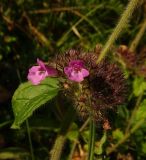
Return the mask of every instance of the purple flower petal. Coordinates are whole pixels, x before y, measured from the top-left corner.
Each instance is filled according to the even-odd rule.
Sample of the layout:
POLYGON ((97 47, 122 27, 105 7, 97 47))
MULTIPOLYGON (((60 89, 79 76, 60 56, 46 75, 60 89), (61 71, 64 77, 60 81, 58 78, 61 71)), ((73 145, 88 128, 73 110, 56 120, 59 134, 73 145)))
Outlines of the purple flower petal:
POLYGON ((46 76, 44 74, 40 74, 39 70, 38 72, 35 73, 35 75, 31 74, 29 74, 27 78, 29 79, 27 80, 29 80, 33 83, 31 84, 37 85, 43 80, 44 80, 46 76))
POLYGON ((40 66, 33 66, 33 67, 29 69, 28 77, 27 75, 28 80, 32 82, 32 84, 36 85, 40 83, 41 81, 45 79, 46 75, 47 77, 46 71, 43 71, 40 66))
POLYGON ((70 74, 72 75, 68 78, 71 80, 76 82, 80 82, 84 80, 83 74, 80 72, 76 72, 74 71, 70 74))
POLYGON ((84 68, 84 62, 81 60, 71 60, 73 61, 69 62, 69 66, 65 67, 64 69, 64 73, 67 75, 68 79, 76 82, 80 82, 84 80, 84 78, 88 76, 89 75, 89 71, 88 70, 84 68))
POLYGON ((83 75, 83 77, 85 77, 89 76, 89 71, 86 69, 82 68, 81 71, 83 75))
POLYGON ((37 62, 40 67, 45 70, 46 70, 46 66, 45 66, 44 62, 37 58, 37 62))
POLYGON ((73 68, 71 67, 66 67, 65 66, 64 71, 67 76, 70 76, 72 71, 73 71, 73 68))
POLYGON ((46 69, 48 76, 56 76, 57 75, 57 71, 53 68, 46 66, 46 69))
POLYGON ((40 71, 40 66, 34 66, 30 68, 29 71, 30 73, 35 74, 35 71, 36 73, 39 69, 40 71))
POLYGON ((27 79, 33 83, 31 84, 37 85, 43 80, 47 77, 51 76, 55 76, 57 75, 57 71, 53 68, 51 68, 45 65, 44 62, 38 59, 37 58, 37 62, 39 66, 34 66, 29 69, 29 73, 28 74, 27 79))

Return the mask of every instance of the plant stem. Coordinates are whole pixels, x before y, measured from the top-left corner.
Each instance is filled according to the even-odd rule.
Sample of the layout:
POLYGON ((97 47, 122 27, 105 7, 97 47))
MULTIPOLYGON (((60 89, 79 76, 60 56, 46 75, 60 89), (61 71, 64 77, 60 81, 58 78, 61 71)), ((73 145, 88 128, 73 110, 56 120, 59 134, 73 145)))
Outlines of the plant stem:
POLYGON ((90 120, 90 118, 88 118, 84 123, 79 130, 80 133, 83 131, 88 124, 90 120))
POLYGON ((51 160, 60 160, 62 151, 63 148, 66 140, 66 136, 64 135, 58 135, 58 136, 53 147, 53 150, 51 152, 51 160))
POLYGON ((120 19, 112 34, 110 36, 108 40, 103 48, 104 49, 100 52, 102 53, 100 54, 98 59, 97 62, 98 63, 103 59, 109 50, 116 40, 120 35, 120 34, 124 28, 125 28, 128 23, 128 22, 131 17, 134 10, 138 4, 141 0, 131 0, 127 6, 120 19))
POLYGON ((95 138, 95 124, 91 116, 90 121, 90 131, 89 144, 89 149, 88 160, 93 160, 94 158, 94 152, 95 138))
POLYGON ((144 22, 143 22, 139 31, 136 36, 132 42, 130 46, 130 50, 132 51, 136 51, 135 50, 137 47, 142 37, 143 36, 145 31, 146 31, 146 16, 143 18, 145 18, 144 22))
POLYGON ((141 101, 143 94, 143 93, 140 94, 138 98, 135 106, 129 121, 127 128, 126 128, 124 137, 115 145, 108 151, 107 152, 108 155, 113 152, 122 144, 128 139, 131 135, 132 134, 140 127, 141 127, 141 126, 144 122, 146 120, 143 119, 138 122, 135 126, 134 125, 132 129, 131 127, 131 130, 128 129, 132 126, 131 125, 133 118, 134 117, 136 112, 139 107, 139 105, 141 101))
POLYGON ((113 152, 122 144, 128 139, 131 135, 132 134, 140 127, 141 127, 141 126, 144 122, 146 120, 143 119, 139 121, 130 131, 131 132, 126 133, 122 139, 115 145, 107 151, 107 155, 111 154, 113 152))
POLYGON ((32 143, 30 132, 30 129, 28 120, 26 120, 26 125, 28 137, 30 147, 31 157, 32 160, 35 160, 34 155, 34 153, 32 143))
POLYGON ((64 145, 66 141, 66 136, 69 128, 74 119, 76 113, 74 109, 70 106, 66 114, 62 123, 61 129, 60 132, 57 137, 54 145, 51 151, 51 153, 50 160, 59 160, 61 159, 61 155, 63 148, 64 145))
POLYGON ((136 104, 134 108, 128 123, 126 128, 125 133, 129 132, 130 126, 131 128, 132 121, 136 113, 137 109, 138 109, 142 99, 143 95, 143 93, 141 93, 137 99, 136 104))
MULTIPOLYGON (((74 152, 75 149, 77 144, 78 144, 78 137, 74 142, 72 148, 68 159, 71 160, 72 160, 72 159, 74 152)), ((90 120, 90 118, 88 118, 84 123, 79 130, 79 133, 81 133, 85 128, 88 124, 90 120)))
MULTIPOLYGON (((58 47, 62 45, 65 41, 68 35, 72 30, 72 28, 77 26, 83 21, 85 17, 87 18, 88 17, 98 9, 102 8, 104 6, 102 4, 97 6, 96 7, 89 11, 86 15, 81 18, 72 26, 71 27, 58 41, 57 44, 58 47)), ((98 30, 97 28, 96 30, 98 30)))

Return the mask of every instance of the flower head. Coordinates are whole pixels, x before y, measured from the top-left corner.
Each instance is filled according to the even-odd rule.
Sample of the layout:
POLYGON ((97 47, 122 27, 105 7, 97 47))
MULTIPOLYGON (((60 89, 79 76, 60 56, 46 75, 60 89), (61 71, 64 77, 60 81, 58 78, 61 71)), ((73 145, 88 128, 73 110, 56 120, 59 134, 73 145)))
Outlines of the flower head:
POLYGON ((43 80, 47 77, 50 76, 55 76, 57 75, 57 71, 55 69, 45 65, 44 62, 38 59, 37 60, 38 66, 34 66, 29 69, 28 77, 27 75, 28 80, 32 82, 32 84, 37 85, 43 80))
POLYGON ((80 82, 84 80, 84 78, 88 76, 89 75, 89 71, 88 70, 84 68, 84 62, 81 60, 73 60, 69 62, 69 66, 65 67, 64 70, 64 71, 68 78, 69 79, 76 82, 80 82))
POLYGON ((125 102, 125 95, 127 91, 126 89, 126 85, 124 76, 120 68, 116 64, 112 63, 106 58, 98 64, 96 64, 101 49, 98 46, 94 52, 89 52, 87 53, 81 50, 72 49, 63 54, 57 55, 54 61, 55 65, 56 63, 56 68, 60 76, 64 77, 65 75, 70 81, 62 81, 64 89, 63 91, 65 96, 69 98, 74 104, 76 110, 80 118, 86 118, 90 116, 94 119, 95 122, 101 122, 106 125, 106 128, 109 128, 106 120, 109 120, 111 114, 108 113, 112 112, 116 107, 116 106, 120 105, 125 102), (71 83, 71 81, 80 82, 80 87, 75 83, 71 83), (86 76, 86 82, 84 79, 86 76))

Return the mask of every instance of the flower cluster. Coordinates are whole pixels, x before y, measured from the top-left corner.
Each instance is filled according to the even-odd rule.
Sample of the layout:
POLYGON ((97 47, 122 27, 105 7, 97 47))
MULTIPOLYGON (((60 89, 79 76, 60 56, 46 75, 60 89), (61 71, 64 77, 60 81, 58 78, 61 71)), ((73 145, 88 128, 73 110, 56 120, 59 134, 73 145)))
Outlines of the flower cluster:
POLYGON ((96 52, 90 52, 86 53, 80 50, 72 49, 63 54, 57 55, 53 60, 48 63, 53 64, 54 68, 50 66, 45 65, 42 61, 38 60, 38 66, 34 66, 29 70, 28 79, 35 85, 39 84, 45 77, 50 76, 57 76, 63 78, 60 82, 64 88, 63 92, 65 96, 66 96, 71 100, 74 105, 76 110, 81 118, 86 118, 90 115, 96 122, 102 121, 103 125, 108 122, 108 112, 114 109, 118 105, 122 104, 125 100, 126 86, 124 77, 119 67, 115 64, 110 63, 107 59, 102 60, 99 64, 96 64, 97 59, 100 52, 100 48, 96 48, 96 52))
POLYGON ((96 121, 100 121, 104 122, 108 115, 109 110, 112 110, 117 106, 121 104, 125 101, 126 89, 126 85, 124 77, 122 72, 119 67, 115 64, 110 63, 108 59, 106 59, 102 60, 99 64, 96 64, 97 59, 100 52, 100 48, 96 48, 96 52, 90 52, 86 53, 80 50, 72 49, 61 55, 57 55, 55 59, 54 58, 54 62, 56 65, 56 69, 57 69, 60 76, 64 76, 64 74, 66 74, 68 78, 65 82, 69 87, 65 88, 65 92, 67 92, 66 96, 70 97, 79 115, 79 117, 86 118, 92 115, 93 119, 96 121), (82 80, 79 87, 74 84, 69 80, 73 80, 73 76, 71 79, 70 77, 70 73, 66 72, 66 66, 68 66, 67 71, 71 72, 74 76, 75 75, 73 71, 77 71, 78 74, 76 75, 74 80, 79 81, 78 77, 80 74, 80 79, 83 79, 82 80), (88 102, 90 101, 91 103, 88 102))

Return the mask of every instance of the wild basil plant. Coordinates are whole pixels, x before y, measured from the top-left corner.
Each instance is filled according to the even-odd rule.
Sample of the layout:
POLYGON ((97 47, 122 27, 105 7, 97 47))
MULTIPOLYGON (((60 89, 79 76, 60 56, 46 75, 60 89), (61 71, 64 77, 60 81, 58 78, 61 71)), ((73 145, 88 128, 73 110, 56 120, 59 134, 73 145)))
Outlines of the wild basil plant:
MULTIPOLYGON (((90 130, 88 152, 88 159, 93 160, 95 156, 94 154, 95 142, 95 130, 96 126, 100 126, 104 131, 99 148, 102 150, 102 146, 105 142, 106 136, 106 132, 112 128, 111 116, 115 114, 118 107, 126 102, 126 97, 128 93, 127 81, 123 72, 122 67, 126 65, 135 74, 142 74, 145 68, 143 65, 137 63, 134 56, 129 56, 129 52, 131 52, 127 47, 123 46, 117 47, 113 47, 116 40, 127 24, 133 13, 135 8, 139 5, 140 0, 131 0, 126 8, 113 32, 103 47, 97 45, 93 51, 86 52, 81 49, 71 49, 62 54, 58 54, 46 63, 37 58, 37 64, 30 68, 27 77, 29 82, 22 83, 15 92, 13 96, 12 103, 15 119, 12 128, 20 128, 20 125, 32 115, 35 110, 56 97, 60 97, 63 102, 64 100, 69 101, 70 107, 68 107, 61 126, 54 144, 50 153, 50 160, 59 160, 61 157, 62 150, 65 143, 68 131, 76 116, 83 121, 90 121, 90 130), (110 52, 116 57, 120 56, 123 61, 117 62, 112 62, 111 57, 106 54, 110 52), (135 64, 139 66, 138 70, 134 69, 135 64)), ((119 146, 117 145, 108 151, 107 155, 114 151, 119 146)))

